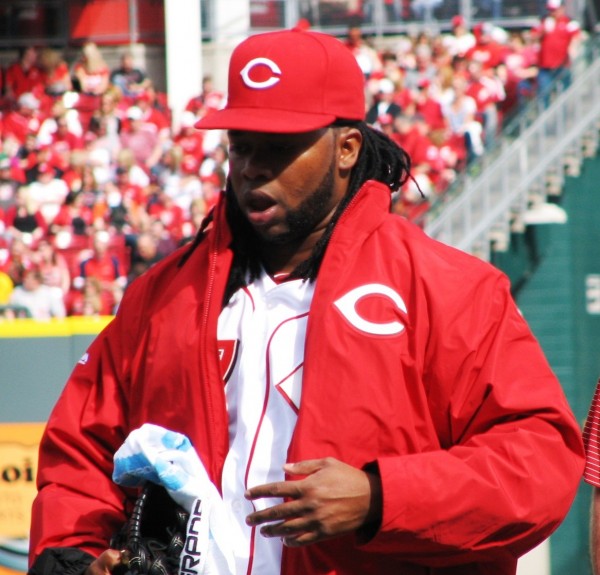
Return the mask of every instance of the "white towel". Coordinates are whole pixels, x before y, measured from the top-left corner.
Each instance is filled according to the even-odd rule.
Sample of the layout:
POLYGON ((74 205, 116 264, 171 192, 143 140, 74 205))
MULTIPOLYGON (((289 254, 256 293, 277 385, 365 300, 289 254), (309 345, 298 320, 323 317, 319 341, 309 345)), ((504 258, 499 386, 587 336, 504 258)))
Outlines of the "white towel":
POLYGON ((190 513, 185 546, 181 555, 180 568, 181 575, 235 575, 235 562, 228 535, 228 520, 220 494, 209 478, 205 468, 188 438, 184 435, 153 424, 145 424, 138 429, 132 431, 114 456, 113 480, 118 484, 129 487, 138 487, 149 481, 163 486, 174 500, 190 513))

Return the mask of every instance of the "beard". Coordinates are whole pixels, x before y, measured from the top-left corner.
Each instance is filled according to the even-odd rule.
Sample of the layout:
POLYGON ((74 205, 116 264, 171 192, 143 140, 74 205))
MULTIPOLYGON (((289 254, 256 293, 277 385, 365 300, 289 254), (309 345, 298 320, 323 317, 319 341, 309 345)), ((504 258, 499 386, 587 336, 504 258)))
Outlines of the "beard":
POLYGON ((275 236, 261 237, 261 241, 265 244, 270 245, 282 245, 289 243, 300 241, 307 237, 326 216, 331 210, 331 199, 333 195, 335 164, 335 160, 333 159, 326 173, 313 193, 302 201, 298 207, 288 212, 285 219, 288 230, 275 236))

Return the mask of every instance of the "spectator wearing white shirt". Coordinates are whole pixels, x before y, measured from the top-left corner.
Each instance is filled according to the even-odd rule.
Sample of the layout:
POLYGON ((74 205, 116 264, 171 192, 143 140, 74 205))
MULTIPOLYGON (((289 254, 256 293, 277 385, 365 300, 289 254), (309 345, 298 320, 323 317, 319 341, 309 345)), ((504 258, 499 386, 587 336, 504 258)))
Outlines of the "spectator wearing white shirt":
POLYGON ((48 286, 42 283, 42 276, 40 270, 34 267, 24 272, 22 285, 16 286, 11 294, 9 301, 9 305, 16 307, 21 307, 26 308, 32 318, 37 319, 64 318, 66 314, 61 288, 48 286))

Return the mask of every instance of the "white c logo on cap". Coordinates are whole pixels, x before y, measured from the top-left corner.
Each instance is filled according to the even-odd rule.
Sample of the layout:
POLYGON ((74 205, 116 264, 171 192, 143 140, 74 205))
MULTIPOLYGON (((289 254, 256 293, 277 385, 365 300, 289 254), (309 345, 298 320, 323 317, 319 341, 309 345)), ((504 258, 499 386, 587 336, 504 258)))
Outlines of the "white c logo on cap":
POLYGON ((387 336, 400 334, 406 327, 400 321, 394 321, 383 323, 372 322, 360 316, 356 309, 356 305, 360 299, 370 296, 382 296, 389 299, 401 312, 407 313, 407 309, 404 301, 400 295, 390 287, 380 284, 368 284, 357 287, 335 301, 334 304, 351 325, 363 332, 374 335, 380 335, 387 336))
POLYGON ((277 64, 271 60, 266 58, 260 57, 261 58, 256 58, 247 63, 240 73, 244 83, 250 88, 261 89, 265 89, 274 85, 280 81, 279 75, 281 74, 281 71, 277 64), (265 81, 259 82, 255 82, 250 77, 251 70, 258 65, 263 65, 268 67, 271 71, 273 75, 265 81))

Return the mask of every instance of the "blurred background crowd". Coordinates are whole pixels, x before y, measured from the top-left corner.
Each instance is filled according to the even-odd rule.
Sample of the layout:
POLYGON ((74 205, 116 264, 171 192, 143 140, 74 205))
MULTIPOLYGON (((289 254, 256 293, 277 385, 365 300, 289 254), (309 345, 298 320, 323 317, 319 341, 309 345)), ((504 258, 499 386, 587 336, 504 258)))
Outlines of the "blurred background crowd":
MULTIPOLYGON (((227 174, 227 134, 219 131, 201 132, 193 127, 199 117, 225 104, 225 93, 215 89, 211 76, 204 77, 202 91, 190 100, 175 127, 166 94, 156 89, 152 76, 136 66, 132 54, 124 50, 118 66, 110 68, 97 44, 86 42, 73 62, 66 61, 60 50, 30 46, 21 50, 18 58, 2 70, 0 92, 0 315, 4 317, 32 317, 41 319, 71 315, 113 315, 128 284, 149 267, 192 238, 225 185, 227 174)), ((364 74, 368 124, 385 132, 411 155, 414 176, 393 199, 393 210, 419 224, 435 198, 443 196, 459 174, 492 149, 505 121, 533 99, 546 99, 545 89, 557 76, 569 82, 569 68, 583 36, 579 24, 568 16, 559 0, 549 0, 538 23, 530 28, 508 30, 486 21, 469 28, 461 15, 453 16, 449 32, 401 34, 377 48, 359 25, 351 23, 340 40, 352 50, 364 74)), ((301 18, 297 25, 310 27, 309 20, 301 18)))

